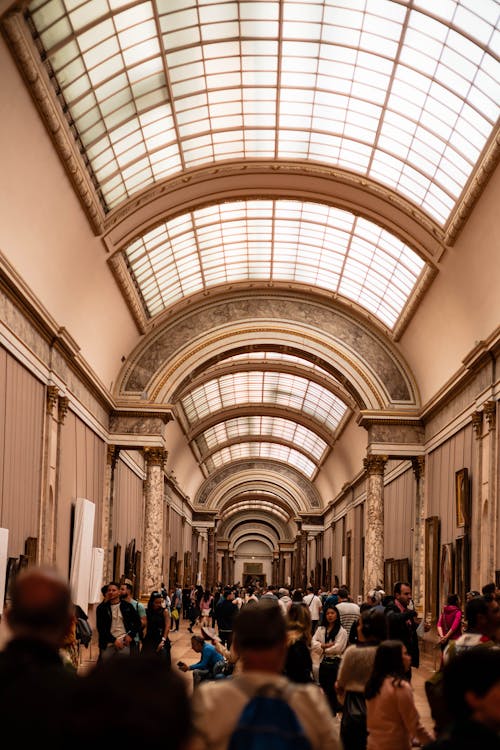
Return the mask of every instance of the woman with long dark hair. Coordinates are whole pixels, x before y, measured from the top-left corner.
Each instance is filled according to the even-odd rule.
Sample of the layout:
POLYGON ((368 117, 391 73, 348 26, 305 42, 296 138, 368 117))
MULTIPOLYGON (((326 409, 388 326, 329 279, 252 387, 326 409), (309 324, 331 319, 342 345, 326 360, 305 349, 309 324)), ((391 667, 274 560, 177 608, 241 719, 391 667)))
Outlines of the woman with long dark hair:
POLYGON ((323 612, 321 624, 314 633, 312 640, 312 649, 320 655, 320 660, 318 676, 318 681, 324 692, 334 716, 341 709, 336 696, 335 685, 342 655, 348 645, 348 635, 345 629, 341 626, 339 613, 337 607, 328 605, 323 612))
POLYGON ((378 646, 371 675, 366 685, 365 694, 367 709, 367 727, 368 733, 367 750, 410 750, 414 737, 424 746, 434 738, 423 726, 415 704, 412 687, 405 677, 411 665, 411 659, 404 644, 398 640, 385 640, 378 646))
POLYGON ((156 655, 163 658, 167 667, 171 668, 171 644, 169 639, 170 623, 171 618, 167 608, 165 608, 162 593, 159 591, 154 591, 150 596, 146 610, 146 632, 143 639, 142 646, 141 655, 147 656, 156 655))

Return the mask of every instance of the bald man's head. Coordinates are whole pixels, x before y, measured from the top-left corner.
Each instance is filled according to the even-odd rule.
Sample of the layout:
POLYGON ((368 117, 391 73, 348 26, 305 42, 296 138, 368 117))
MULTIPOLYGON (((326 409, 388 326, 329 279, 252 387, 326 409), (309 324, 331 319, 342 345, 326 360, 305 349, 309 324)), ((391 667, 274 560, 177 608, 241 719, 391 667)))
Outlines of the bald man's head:
POLYGON ((15 637, 27 637, 42 640, 58 646, 63 642, 71 623, 73 611, 70 588, 66 582, 55 569, 49 568, 33 567, 21 571, 12 584, 10 592, 11 601, 6 613, 8 623, 15 637))

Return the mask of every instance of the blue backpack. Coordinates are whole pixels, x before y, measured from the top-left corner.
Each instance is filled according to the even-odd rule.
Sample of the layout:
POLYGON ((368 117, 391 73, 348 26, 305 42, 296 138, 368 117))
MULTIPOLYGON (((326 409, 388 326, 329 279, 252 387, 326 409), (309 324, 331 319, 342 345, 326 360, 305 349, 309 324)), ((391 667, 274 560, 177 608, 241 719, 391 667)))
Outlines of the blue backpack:
MULTIPOLYGON (((287 702, 286 697, 293 691, 294 686, 290 684, 283 689, 270 685, 263 686, 252 696, 244 708, 229 741, 228 750, 311 750, 311 745, 294 711, 287 702)), ((246 692, 245 686, 240 685, 241 689, 246 692)))

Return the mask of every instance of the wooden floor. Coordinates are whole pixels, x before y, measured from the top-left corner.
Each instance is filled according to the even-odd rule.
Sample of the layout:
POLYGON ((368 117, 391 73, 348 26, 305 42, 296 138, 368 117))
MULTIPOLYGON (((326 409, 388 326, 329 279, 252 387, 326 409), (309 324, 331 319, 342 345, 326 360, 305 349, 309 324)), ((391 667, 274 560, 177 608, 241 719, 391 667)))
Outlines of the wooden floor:
MULTIPOLYGON (((421 666, 413 671, 412 681, 415 697, 415 702, 423 723, 428 729, 432 730, 432 721, 429 708, 424 689, 424 682, 432 673, 439 664, 439 649, 433 649, 426 642, 421 650, 421 666)), ((177 661, 183 661, 189 664, 193 664, 200 658, 191 648, 190 638, 192 634, 188 631, 189 621, 181 619, 179 632, 171 632, 170 637, 172 644, 172 664, 175 669, 177 661)), ((97 643, 92 643, 88 649, 82 648, 80 658, 81 664, 80 669, 83 673, 94 664, 98 654, 97 643)), ((188 692, 192 692, 192 676, 191 672, 181 673, 186 682, 188 692)), ((198 625, 194 627, 194 634, 202 634, 198 625)))

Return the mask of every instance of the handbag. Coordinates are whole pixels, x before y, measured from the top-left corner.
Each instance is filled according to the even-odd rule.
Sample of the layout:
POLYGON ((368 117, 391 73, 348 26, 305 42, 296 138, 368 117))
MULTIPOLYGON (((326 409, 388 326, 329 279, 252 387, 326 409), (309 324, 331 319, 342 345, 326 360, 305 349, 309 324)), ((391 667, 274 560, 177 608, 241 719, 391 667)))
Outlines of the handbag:
POLYGON ((176 608, 174 608, 171 613, 171 615, 174 620, 178 620, 179 618, 179 610, 176 608))
POLYGON ((345 696, 341 724, 340 734, 344 746, 356 750, 360 750, 366 748, 367 731, 366 724, 366 703, 363 693, 355 691, 346 691, 345 696))

